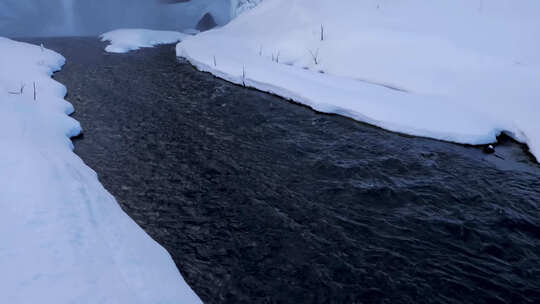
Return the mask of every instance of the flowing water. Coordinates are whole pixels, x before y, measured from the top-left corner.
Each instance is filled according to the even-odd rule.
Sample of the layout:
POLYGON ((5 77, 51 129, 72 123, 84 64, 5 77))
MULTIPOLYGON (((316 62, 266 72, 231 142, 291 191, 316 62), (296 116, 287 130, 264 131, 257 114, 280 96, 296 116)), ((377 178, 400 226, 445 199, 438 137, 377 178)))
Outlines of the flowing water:
POLYGON ((520 145, 503 137, 495 155, 487 155, 479 148, 396 134, 334 115, 322 115, 274 96, 236 86, 195 70, 188 64, 176 60, 173 46, 164 46, 123 55, 111 55, 103 52, 103 44, 92 38, 44 39, 45 46, 65 54, 69 63, 54 77, 68 87, 68 99, 76 107, 75 117, 85 129, 84 137, 75 141, 76 153, 99 174, 101 181, 133 219, 170 252, 186 280, 206 303, 540 303, 540 169, 520 145))
POLYGON ((76 31, 74 19, 74 10, 73 1, 75 0, 61 0, 62 6, 64 13, 65 23, 63 27, 70 30, 72 34, 76 32, 76 31))

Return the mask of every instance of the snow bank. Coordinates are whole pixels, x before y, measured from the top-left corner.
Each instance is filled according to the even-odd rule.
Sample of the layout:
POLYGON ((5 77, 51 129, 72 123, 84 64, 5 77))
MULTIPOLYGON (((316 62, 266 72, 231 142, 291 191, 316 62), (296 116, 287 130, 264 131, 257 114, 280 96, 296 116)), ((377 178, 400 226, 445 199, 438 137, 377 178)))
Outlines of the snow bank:
POLYGON ((137 50, 144 47, 152 47, 161 44, 170 44, 178 42, 184 39, 188 34, 172 31, 158 31, 143 29, 119 29, 101 35, 100 38, 104 41, 110 42, 110 45, 107 46, 105 50, 111 53, 126 53, 133 50, 137 50))
POLYGON ((540 84, 540 19, 536 17, 540 9, 540 2, 535 0, 492 0, 488 1, 452 0, 431 1, 419 0, 386 1, 376 0, 344 0, 340 1, 312 0, 264 0, 258 7, 243 14, 224 27, 186 39, 177 45, 177 55, 186 58, 199 69, 236 83, 271 92, 310 106, 318 111, 341 114, 394 131, 461 143, 480 144, 494 142, 500 132, 505 131, 521 142, 527 143, 535 157, 540 157, 540 84))
POLYGON ((75 155, 69 137, 77 135, 81 130, 79 123, 67 115, 73 111, 73 107, 63 99, 67 89, 49 77, 64 64, 64 58, 58 54, 40 47, 0 38, 0 161, 2 190, 0 196, 0 303, 141 303, 200 303, 199 299, 184 281, 168 253, 154 241, 123 212, 115 200, 99 183, 96 174, 75 155))

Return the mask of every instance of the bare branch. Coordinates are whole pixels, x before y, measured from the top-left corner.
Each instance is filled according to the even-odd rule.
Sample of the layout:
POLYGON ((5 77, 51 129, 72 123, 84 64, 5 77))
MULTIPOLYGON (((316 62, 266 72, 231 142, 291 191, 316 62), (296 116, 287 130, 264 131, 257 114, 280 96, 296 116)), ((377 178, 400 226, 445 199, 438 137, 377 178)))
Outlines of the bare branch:
POLYGON ((18 95, 23 95, 24 91, 25 85, 24 83, 21 83, 21 87, 20 87, 19 91, 14 91, 16 92, 10 91, 8 91, 9 94, 18 95))
POLYGON ((308 50, 310 53, 315 64, 316 65, 320 64, 319 63, 319 49, 318 49, 314 52, 310 50, 308 50))
POLYGON ((245 79, 246 81, 246 76, 245 65, 243 65, 243 68, 242 81, 244 87, 246 86, 245 79))

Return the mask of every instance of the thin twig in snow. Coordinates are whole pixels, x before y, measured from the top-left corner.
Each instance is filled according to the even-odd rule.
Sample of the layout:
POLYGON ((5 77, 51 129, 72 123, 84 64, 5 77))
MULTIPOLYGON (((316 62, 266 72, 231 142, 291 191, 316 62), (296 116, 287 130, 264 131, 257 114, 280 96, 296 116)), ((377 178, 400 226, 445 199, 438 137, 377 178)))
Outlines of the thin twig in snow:
POLYGON ((319 49, 318 49, 314 52, 310 50, 308 50, 310 53, 315 64, 316 65, 320 64, 319 63, 319 58, 318 60, 319 54, 319 49))
POLYGON ((12 91, 8 91, 9 94, 18 95, 23 95, 24 91, 25 85, 24 83, 21 83, 21 87, 20 87, 19 91, 14 92, 12 91))
POLYGON ((246 77, 245 65, 243 65, 243 68, 242 81, 244 88, 246 85, 245 81, 246 77))

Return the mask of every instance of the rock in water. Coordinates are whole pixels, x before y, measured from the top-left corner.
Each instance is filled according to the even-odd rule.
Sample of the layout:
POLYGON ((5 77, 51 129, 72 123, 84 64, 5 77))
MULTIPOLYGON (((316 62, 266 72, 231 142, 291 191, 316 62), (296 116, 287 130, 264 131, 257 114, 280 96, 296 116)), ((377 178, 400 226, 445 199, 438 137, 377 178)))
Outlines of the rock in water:
POLYGON ((206 31, 211 29, 217 26, 217 22, 216 24, 214 17, 209 13, 206 13, 197 24, 196 29, 202 32, 202 31, 206 31))
POLYGON ((484 153, 489 154, 493 154, 495 151, 495 149, 493 145, 487 145, 489 146, 485 146, 484 149, 484 153))

